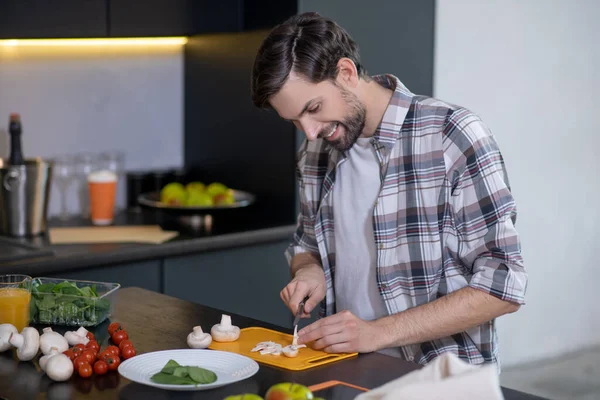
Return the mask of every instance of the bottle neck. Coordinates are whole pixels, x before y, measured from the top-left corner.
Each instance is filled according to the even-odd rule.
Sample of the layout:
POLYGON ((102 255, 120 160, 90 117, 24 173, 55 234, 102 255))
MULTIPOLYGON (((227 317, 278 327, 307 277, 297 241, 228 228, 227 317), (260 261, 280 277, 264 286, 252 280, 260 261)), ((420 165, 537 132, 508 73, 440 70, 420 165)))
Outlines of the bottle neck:
POLYGON ((9 161, 11 165, 23 165, 24 161, 21 143, 21 126, 19 122, 11 122, 9 126, 9 131, 11 138, 11 148, 9 157, 9 161))

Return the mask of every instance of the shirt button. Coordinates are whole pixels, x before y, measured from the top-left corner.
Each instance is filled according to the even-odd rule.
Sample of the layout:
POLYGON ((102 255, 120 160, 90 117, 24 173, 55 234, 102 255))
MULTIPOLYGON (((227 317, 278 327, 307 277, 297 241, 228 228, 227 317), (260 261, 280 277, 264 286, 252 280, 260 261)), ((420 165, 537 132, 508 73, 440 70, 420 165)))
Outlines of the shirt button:
POLYGON ((383 249, 384 247, 383 243, 380 243, 378 246, 379 249, 383 249))
POLYGON ((412 356, 410 356, 409 359, 409 361, 412 361, 410 362, 414 361, 414 357, 412 356))
POLYGON ((378 201, 376 200, 374 203, 374 207, 376 207, 378 205, 378 201))

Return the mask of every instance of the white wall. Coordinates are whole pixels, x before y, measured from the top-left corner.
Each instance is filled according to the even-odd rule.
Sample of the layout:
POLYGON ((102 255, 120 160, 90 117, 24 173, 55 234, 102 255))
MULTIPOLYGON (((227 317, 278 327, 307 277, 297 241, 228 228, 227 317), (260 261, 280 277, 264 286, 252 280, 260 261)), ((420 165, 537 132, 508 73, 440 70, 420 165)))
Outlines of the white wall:
POLYGON ((593 0, 510 1, 438 0, 436 28, 435 72, 434 92, 436 97, 468 107, 481 115, 494 132, 503 151, 520 213, 516 226, 522 235, 524 256, 530 278, 526 306, 515 314, 499 319, 499 332, 503 364, 507 366, 559 355, 600 343, 600 310, 597 294, 600 277, 600 263, 597 256, 597 245, 600 239, 600 160, 597 154, 600 148, 600 119, 596 98, 600 90, 600 28, 596 19, 600 13, 600 2, 593 0))
MULTIPOLYGON (((183 55, 181 46, 160 47, 132 47, 118 48, 111 46, 97 49, 89 48, 4 48, 0 46, 0 156, 7 157, 7 126, 10 112, 20 112, 23 120, 23 148, 26 157, 51 157, 62 153, 93 152, 115 149, 125 151, 127 170, 169 167, 183 165, 183 55)), ((55 186, 51 196, 50 213, 55 214, 60 207, 55 186)), ((119 185, 119 205, 123 207, 125 199, 124 185, 119 185)), ((69 203, 72 211, 77 210, 77 202, 74 197, 69 203)))

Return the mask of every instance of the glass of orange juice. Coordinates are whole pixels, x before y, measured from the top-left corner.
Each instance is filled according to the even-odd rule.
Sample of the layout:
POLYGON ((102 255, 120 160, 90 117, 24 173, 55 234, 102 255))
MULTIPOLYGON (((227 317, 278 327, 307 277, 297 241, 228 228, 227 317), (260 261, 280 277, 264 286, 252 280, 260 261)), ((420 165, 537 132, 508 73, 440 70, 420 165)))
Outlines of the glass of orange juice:
POLYGON ((24 275, 11 274, 13 275, 0 275, 0 324, 7 323, 14 325, 20 332, 29 325, 30 317, 30 306, 32 282, 32 277, 24 275))

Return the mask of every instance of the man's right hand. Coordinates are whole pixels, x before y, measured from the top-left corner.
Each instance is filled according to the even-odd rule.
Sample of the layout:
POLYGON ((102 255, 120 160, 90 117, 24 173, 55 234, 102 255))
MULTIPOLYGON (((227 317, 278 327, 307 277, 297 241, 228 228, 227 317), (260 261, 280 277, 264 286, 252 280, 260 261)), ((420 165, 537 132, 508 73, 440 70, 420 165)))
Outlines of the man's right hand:
POLYGON ((280 296, 283 301, 295 316, 300 303, 305 297, 309 297, 304 306, 304 312, 302 316, 304 318, 310 317, 310 312, 325 298, 326 290, 326 283, 323 268, 317 264, 306 264, 296 270, 294 277, 286 287, 280 292, 280 296))

